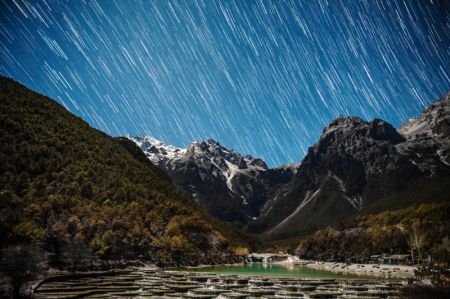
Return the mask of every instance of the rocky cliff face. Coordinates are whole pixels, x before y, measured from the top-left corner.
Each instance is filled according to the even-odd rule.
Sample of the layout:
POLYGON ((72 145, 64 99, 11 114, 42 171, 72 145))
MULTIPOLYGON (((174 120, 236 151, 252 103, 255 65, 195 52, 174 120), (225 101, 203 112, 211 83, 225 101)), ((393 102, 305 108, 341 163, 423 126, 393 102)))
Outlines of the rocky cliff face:
POLYGON ((287 237, 293 234, 305 233, 365 210, 380 199, 433 178, 450 176, 450 100, 448 95, 429 106, 417 119, 411 120, 397 130, 391 124, 379 119, 365 121, 357 117, 338 117, 325 128, 318 142, 310 148, 306 156, 299 165, 290 165, 269 169, 263 160, 240 154, 224 147, 214 140, 192 143, 185 149, 179 149, 164 144, 148 137, 138 137, 133 139, 153 162, 167 172, 175 184, 187 191, 204 207, 218 217, 242 227, 253 233, 264 233, 275 238, 287 237))
POLYGON ((398 131, 406 138, 406 142, 397 145, 396 148, 401 154, 410 157, 411 162, 419 168, 426 176, 438 176, 444 174, 448 174, 448 166, 450 166, 450 98, 449 94, 441 99, 432 103, 417 119, 414 119, 401 126, 398 131))
POLYGON ((417 119, 410 121, 397 130, 388 123, 378 119, 368 122, 356 117, 339 117, 324 129, 319 141, 311 148, 299 167, 290 189, 284 196, 273 200, 271 211, 249 226, 251 231, 264 232, 275 237, 287 236, 294 232, 306 232, 362 211, 377 201, 389 195, 414 186, 418 183, 437 177, 446 177, 450 175, 449 159, 450 155, 449 137, 450 119, 450 104, 449 95, 430 105, 417 119))

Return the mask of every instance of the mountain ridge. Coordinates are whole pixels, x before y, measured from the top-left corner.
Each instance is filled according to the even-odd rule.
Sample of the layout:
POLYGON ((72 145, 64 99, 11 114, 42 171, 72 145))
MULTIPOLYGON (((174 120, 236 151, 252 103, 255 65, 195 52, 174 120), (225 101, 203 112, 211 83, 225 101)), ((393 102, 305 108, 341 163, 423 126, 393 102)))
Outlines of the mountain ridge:
MULTIPOLYGON (((318 141, 310 147, 306 156, 297 164, 272 168, 268 168, 262 159, 257 160, 261 167, 254 169, 254 175, 250 179, 250 186, 265 194, 253 203, 251 212, 242 212, 243 208, 237 202, 236 197, 252 198, 252 194, 244 193, 242 186, 249 185, 249 180, 242 174, 230 176, 230 163, 239 172, 250 163, 243 156, 233 150, 223 147, 215 141, 192 142, 178 159, 166 159, 163 165, 159 165, 177 184, 196 197, 201 205, 218 217, 226 221, 234 222, 221 214, 226 207, 224 203, 219 211, 210 208, 216 197, 220 197, 223 190, 223 182, 208 182, 208 184, 220 186, 203 198, 201 187, 205 182, 187 179, 197 174, 178 170, 189 165, 200 171, 202 176, 214 175, 215 168, 226 169, 223 176, 227 189, 236 195, 225 196, 221 201, 235 200, 236 204, 229 211, 243 214, 238 225, 248 231, 254 233, 263 233, 270 236, 284 235, 303 222, 309 223, 299 230, 308 231, 316 227, 315 221, 303 220, 316 213, 319 227, 362 211, 376 201, 410 186, 415 182, 438 176, 448 176, 450 163, 449 120, 450 111, 449 94, 442 98, 434 101, 417 118, 407 122, 396 129, 386 121, 376 118, 370 121, 366 121, 356 116, 340 116, 331 121, 324 129, 318 141), (208 144, 208 142, 219 146, 207 153, 206 157, 217 160, 212 166, 201 159, 192 157, 187 152, 198 144, 208 144), (233 153, 234 160, 230 162, 224 153, 233 153), (322 219, 330 219, 322 224, 322 219), (177 164, 176 160, 185 162, 177 164)), ((201 156, 203 152, 200 150, 196 153, 201 156)))
MULTIPOLYGON (((259 196, 269 193, 264 182, 270 177, 286 173, 292 173, 296 170, 285 166, 278 169, 269 169, 263 160, 249 155, 242 156, 235 151, 224 147, 219 143, 211 139, 204 141, 190 143, 186 149, 179 149, 175 151, 179 154, 169 159, 165 153, 166 148, 175 148, 163 144, 152 137, 128 137, 139 145, 143 151, 155 164, 168 173, 174 183, 190 193, 198 203, 216 216, 224 220, 237 223, 238 226, 242 226, 250 220, 259 216, 261 205, 267 201, 259 196), (213 206, 209 203, 208 198, 214 196, 218 197, 213 206), (164 153, 159 155, 156 153, 164 153)), ((281 178, 280 184, 287 180, 281 178)))

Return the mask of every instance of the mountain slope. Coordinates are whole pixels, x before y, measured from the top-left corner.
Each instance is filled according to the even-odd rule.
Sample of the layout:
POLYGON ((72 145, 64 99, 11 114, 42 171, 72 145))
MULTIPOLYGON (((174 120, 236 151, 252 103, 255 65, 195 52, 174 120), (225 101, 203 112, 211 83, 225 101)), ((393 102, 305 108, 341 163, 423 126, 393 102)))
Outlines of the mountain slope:
MULTIPOLYGON (((285 196, 274 201, 272 212, 256 221, 264 224, 266 228, 265 233, 272 237, 278 238, 300 233, 306 233, 355 214, 371 210, 373 205, 389 209, 395 206, 402 207, 396 203, 396 194, 408 189, 412 198, 404 204, 422 201, 423 198, 413 196, 440 177, 445 182, 450 175, 450 139, 449 134, 450 100, 448 95, 430 105, 417 120, 413 120, 401 127, 398 131, 388 123, 378 119, 368 122, 356 117, 340 117, 332 122, 324 131, 318 142, 311 148, 299 167, 291 189, 285 196), (389 202, 384 198, 390 198, 389 202)), ((438 184, 436 187, 441 200, 450 200, 446 187, 438 184)))
POLYGON ((340 117, 331 122, 324 130, 318 142, 310 148, 307 155, 300 164, 269 169, 262 160, 240 154, 224 147, 214 140, 193 143, 186 149, 179 149, 160 142, 150 137, 140 137, 132 138, 150 159, 170 176, 176 185, 193 195, 199 204, 219 218, 233 223, 252 233, 263 234, 272 239, 284 238, 307 233, 355 214, 394 208, 400 208, 421 201, 433 201, 427 194, 439 194, 433 200, 449 200, 444 185, 436 182, 447 182, 450 175, 450 112, 449 95, 434 102, 416 119, 410 121, 397 130, 391 124, 379 119, 365 121, 358 117, 340 117), (435 192, 424 194, 422 190, 429 190, 432 185, 435 192))
POLYGON ((367 262, 370 256, 385 253, 410 253, 416 258, 425 258, 430 254, 437 263, 448 263, 450 256, 448 233, 450 229, 450 222, 448 218, 450 211, 450 202, 413 204, 407 208, 367 215, 363 215, 347 219, 339 223, 317 231, 301 241, 296 250, 297 254, 306 259, 312 259, 345 261, 349 259, 360 262, 367 262))
POLYGON ((417 165, 420 170, 430 176, 438 176, 443 173, 447 173, 448 166, 450 166, 450 95, 447 96, 430 104, 420 116, 416 119, 411 120, 400 127, 398 131, 405 137, 407 141, 396 146, 397 150, 404 155, 410 156, 413 164, 417 165))
POLYGON ((289 183, 295 172, 295 167, 284 167, 269 169, 263 160, 247 156, 242 156, 233 150, 224 147, 214 140, 209 140, 191 143, 186 149, 179 149, 156 140, 147 136, 130 138, 139 146, 151 161, 167 173, 175 184, 191 194, 198 203, 212 214, 223 220, 233 223, 237 226, 243 226, 261 215, 264 211, 264 206, 281 187, 289 183))
POLYGON ((12 244, 29 243, 37 244, 50 253, 52 263, 57 266, 64 266, 73 248, 79 248, 80 253, 95 259, 139 258, 163 264, 185 264, 212 263, 226 260, 232 248, 232 242, 211 223, 215 223, 195 206, 192 201, 176 189, 165 174, 148 160, 134 143, 124 138, 115 139, 90 127, 86 122, 76 117, 52 100, 31 91, 12 80, 2 77, 0 84, 0 246, 4 247, 12 244))

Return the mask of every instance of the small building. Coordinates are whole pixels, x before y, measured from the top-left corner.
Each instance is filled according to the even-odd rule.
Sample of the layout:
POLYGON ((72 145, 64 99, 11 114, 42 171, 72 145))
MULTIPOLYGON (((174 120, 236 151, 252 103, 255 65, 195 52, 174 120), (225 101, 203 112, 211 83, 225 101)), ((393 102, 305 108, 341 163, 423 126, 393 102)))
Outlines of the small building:
POLYGON ((377 264, 382 264, 383 262, 383 255, 373 255, 371 256, 370 257, 370 263, 377 264))
POLYGON ((393 255, 385 256, 383 258, 383 264, 394 265, 401 265, 399 264, 407 265, 410 260, 411 259, 409 254, 391 254, 393 255))

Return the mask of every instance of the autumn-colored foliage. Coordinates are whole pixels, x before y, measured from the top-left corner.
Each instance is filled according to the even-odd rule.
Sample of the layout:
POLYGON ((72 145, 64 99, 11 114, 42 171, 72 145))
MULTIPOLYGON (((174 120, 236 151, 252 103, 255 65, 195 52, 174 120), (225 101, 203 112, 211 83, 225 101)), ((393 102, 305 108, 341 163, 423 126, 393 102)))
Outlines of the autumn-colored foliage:
POLYGON ((233 242, 225 236, 227 232, 220 232, 215 223, 199 209, 193 201, 175 188, 165 174, 151 163, 134 143, 124 138, 113 138, 93 128, 52 100, 35 93, 7 78, 0 79, 0 248, 17 244, 32 244, 44 249, 49 255, 51 264, 58 267, 76 268, 81 261, 139 259, 166 265, 181 265, 220 262, 232 256, 233 242))
POLYGON ((407 208, 370 215, 363 215, 348 219, 338 224, 318 231, 302 241, 297 248, 297 253, 305 258, 318 259, 344 260, 349 259, 356 261, 368 261, 370 256, 379 254, 406 253, 411 254, 415 260, 431 257, 434 262, 450 266, 450 248, 449 244, 450 221, 448 215, 450 215, 450 203, 444 202, 442 203, 434 203, 414 205, 407 208))

